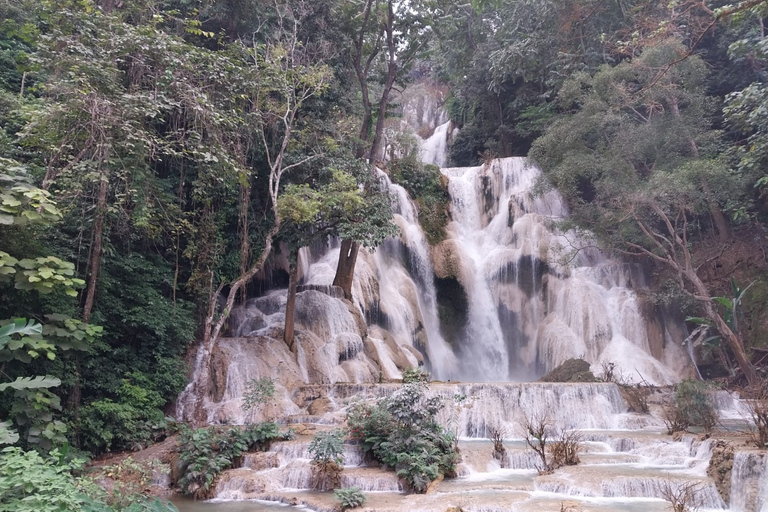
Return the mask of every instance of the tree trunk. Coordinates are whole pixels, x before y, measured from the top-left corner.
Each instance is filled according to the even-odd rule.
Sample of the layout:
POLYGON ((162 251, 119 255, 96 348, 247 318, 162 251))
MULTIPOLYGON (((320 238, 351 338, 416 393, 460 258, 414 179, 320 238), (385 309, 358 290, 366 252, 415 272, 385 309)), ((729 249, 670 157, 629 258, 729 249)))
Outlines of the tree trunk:
MULTIPOLYGON (((240 208, 239 219, 241 240, 240 255, 240 274, 242 275, 246 273, 248 269, 248 265, 250 258, 249 227, 249 220, 248 216, 249 210, 251 186, 249 176, 246 183, 240 185, 240 208)), ((240 302, 243 303, 247 300, 247 286, 242 288, 240 296, 240 302)))
POLYGON ((713 304, 709 292, 704 284, 692 268, 689 268, 684 274, 688 280, 692 283, 698 295, 698 299, 703 302, 704 307, 707 318, 713 321, 716 329, 724 339, 736 358, 739 368, 746 377, 750 387, 755 387, 760 385, 760 379, 754 367, 747 356, 741 339, 730 328, 717 311, 713 304))
POLYGON ((248 270, 245 274, 241 274, 236 281, 230 283, 230 288, 224 309, 217 315, 217 304, 218 296, 226 283, 222 282, 210 298, 209 310, 204 323, 203 340, 200 357, 201 363, 199 372, 195 377, 194 386, 191 391, 195 399, 195 419, 198 425, 205 424, 205 416, 203 408, 205 396, 208 394, 211 383, 210 374, 211 361, 216 342, 234 305, 239 290, 253 278, 256 273, 262 269, 266 260, 272 249, 273 240, 280 228, 280 223, 276 222, 265 238, 265 246, 258 260, 248 270), (201 390, 201 386, 207 387, 201 390))
POLYGON ((341 287, 347 300, 352 300, 352 286, 356 261, 359 249, 359 244, 352 240, 348 239, 342 241, 336 274, 332 285, 341 287))
POLYGON ((702 180, 702 189, 706 195, 708 207, 717 231, 718 233, 718 240, 722 243, 727 242, 731 237, 731 231, 728 223, 719 205, 713 200, 711 190, 706 180, 702 180))
POLYGON ((746 377, 750 387, 757 389, 760 384, 760 379, 754 367, 749 360, 744 349, 742 341, 737 334, 733 332, 727 324, 717 312, 711 302, 706 302, 705 309, 707 315, 715 324, 715 326, 721 335, 727 342, 737 361, 739 367, 746 377))
POLYGON ((87 323, 90 318, 94 303, 96 290, 96 284, 99 270, 103 241, 104 218, 106 213, 106 206, 108 183, 105 173, 102 170, 97 201, 96 218, 94 228, 93 246, 91 252, 90 273, 83 312, 83 321, 87 323))
POLYGON ((389 56, 388 61, 387 75, 380 99, 378 117, 374 137, 369 156, 371 164, 376 162, 376 160, 383 159, 382 150, 383 134, 389 98, 390 93, 396 79, 398 68, 398 63, 396 55, 396 44, 394 36, 394 28, 395 16, 393 10, 392 0, 388 1, 387 24, 385 28, 389 56))
POLYGON ((286 306, 284 335, 284 340, 292 352, 295 350, 294 337, 295 313, 298 273, 298 262, 290 262, 289 283, 286 306))

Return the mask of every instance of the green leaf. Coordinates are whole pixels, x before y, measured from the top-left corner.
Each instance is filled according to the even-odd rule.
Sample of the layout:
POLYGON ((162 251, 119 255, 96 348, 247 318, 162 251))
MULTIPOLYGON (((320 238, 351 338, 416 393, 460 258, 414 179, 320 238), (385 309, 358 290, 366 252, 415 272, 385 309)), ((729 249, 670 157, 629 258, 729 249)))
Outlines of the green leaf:
POLYGON ((33 389, 56 387, 61 384, 61 380, 57 378, 49 376, 36 376, 34 377, 18 377, 15 381, 8 383, 0 383, 0 391, 3 391, 9 388, 18 390, 33 389))

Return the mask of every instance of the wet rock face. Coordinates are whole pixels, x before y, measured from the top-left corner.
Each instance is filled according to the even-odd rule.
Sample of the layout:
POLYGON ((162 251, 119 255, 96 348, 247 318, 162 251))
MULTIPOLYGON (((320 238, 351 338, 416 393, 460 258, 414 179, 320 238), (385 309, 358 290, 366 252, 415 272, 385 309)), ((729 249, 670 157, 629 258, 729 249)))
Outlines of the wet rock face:
POLYGON ((574 358, 566 361, 561 365, 557 367, 540 379, 540 382, 594 382, 597 380, 594 375, 590 370, 590 365, 586 360, 574 358))
POLYGON ((725 503, 730 503, 731 483, 731 476, 733 467, 734 455, 734 448, 731 444, 724 441, 717 441, 714 446, 712 455, 707 470, 707 475, 714 480, 717 490, 725 503))

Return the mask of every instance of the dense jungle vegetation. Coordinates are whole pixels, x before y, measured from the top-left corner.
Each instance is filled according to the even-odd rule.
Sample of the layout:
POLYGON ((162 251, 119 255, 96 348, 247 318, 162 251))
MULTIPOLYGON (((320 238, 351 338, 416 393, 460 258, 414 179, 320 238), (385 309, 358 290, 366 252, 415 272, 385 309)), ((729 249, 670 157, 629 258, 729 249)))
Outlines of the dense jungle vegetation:
MULTIPOLYGON (((4 453, 19 460, 54 454, 45 468, 75 490, 72 456, 143 447, 163 438, 175 426, 168 409, 187 381, 189 347, 198 339, 208 348, 226 331, 227 314, 238 301, 261 286, 255 279, 272 249, 286 251, 291 270, 279 278, 295 297, 297 250, 333 235, 344 240, 336 280, 349 298, 358 246, 374 247, 395 232, 389 203, 366 162, 385 159, 385 120, 398 115, 398 92, 411 82, 430 82, 450 91, 444 106, 460 130, 449 151, 453 165, 474 165, 495 157, 528 154, 542 166, 549 183, 564 194, 573 212, 572 228, 589 229, 610 252, 647 263, 656 277, 648 307, 677 304, 694 324, 712 328, 691 341, 708 349, 711 375, 742 376, 757 385, 768 312, 764 223, 768 212, 768 47, 765 0, 723 1, 697 0, 478 0, 468 3, 439 0, 323 0, 0 0, 0 435, 0 444, 15 445, 4 453)), ((392 176, 416 196, 430 242, 441 240, 446 199, 436 169, 418 164, 412 154, 389 164, 392 176)), ((21 499, 28 491, 25 487, 0 490, 0 500, 21 499)), ((291 302, 284 338, 293 343, 291 302)))

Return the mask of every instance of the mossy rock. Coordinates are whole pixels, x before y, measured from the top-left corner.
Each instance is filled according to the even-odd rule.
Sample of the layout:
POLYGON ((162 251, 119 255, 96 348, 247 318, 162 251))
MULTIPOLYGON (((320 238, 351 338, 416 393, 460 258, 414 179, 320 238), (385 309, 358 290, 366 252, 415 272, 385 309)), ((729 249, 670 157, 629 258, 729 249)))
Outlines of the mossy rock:
POLYGON ((562 364, 551 371, 539 380, 541 382, 595 382, 598 380, 590 370, 590 366, 588 362, 582 359, 573 358, 567 360, 562 364))

